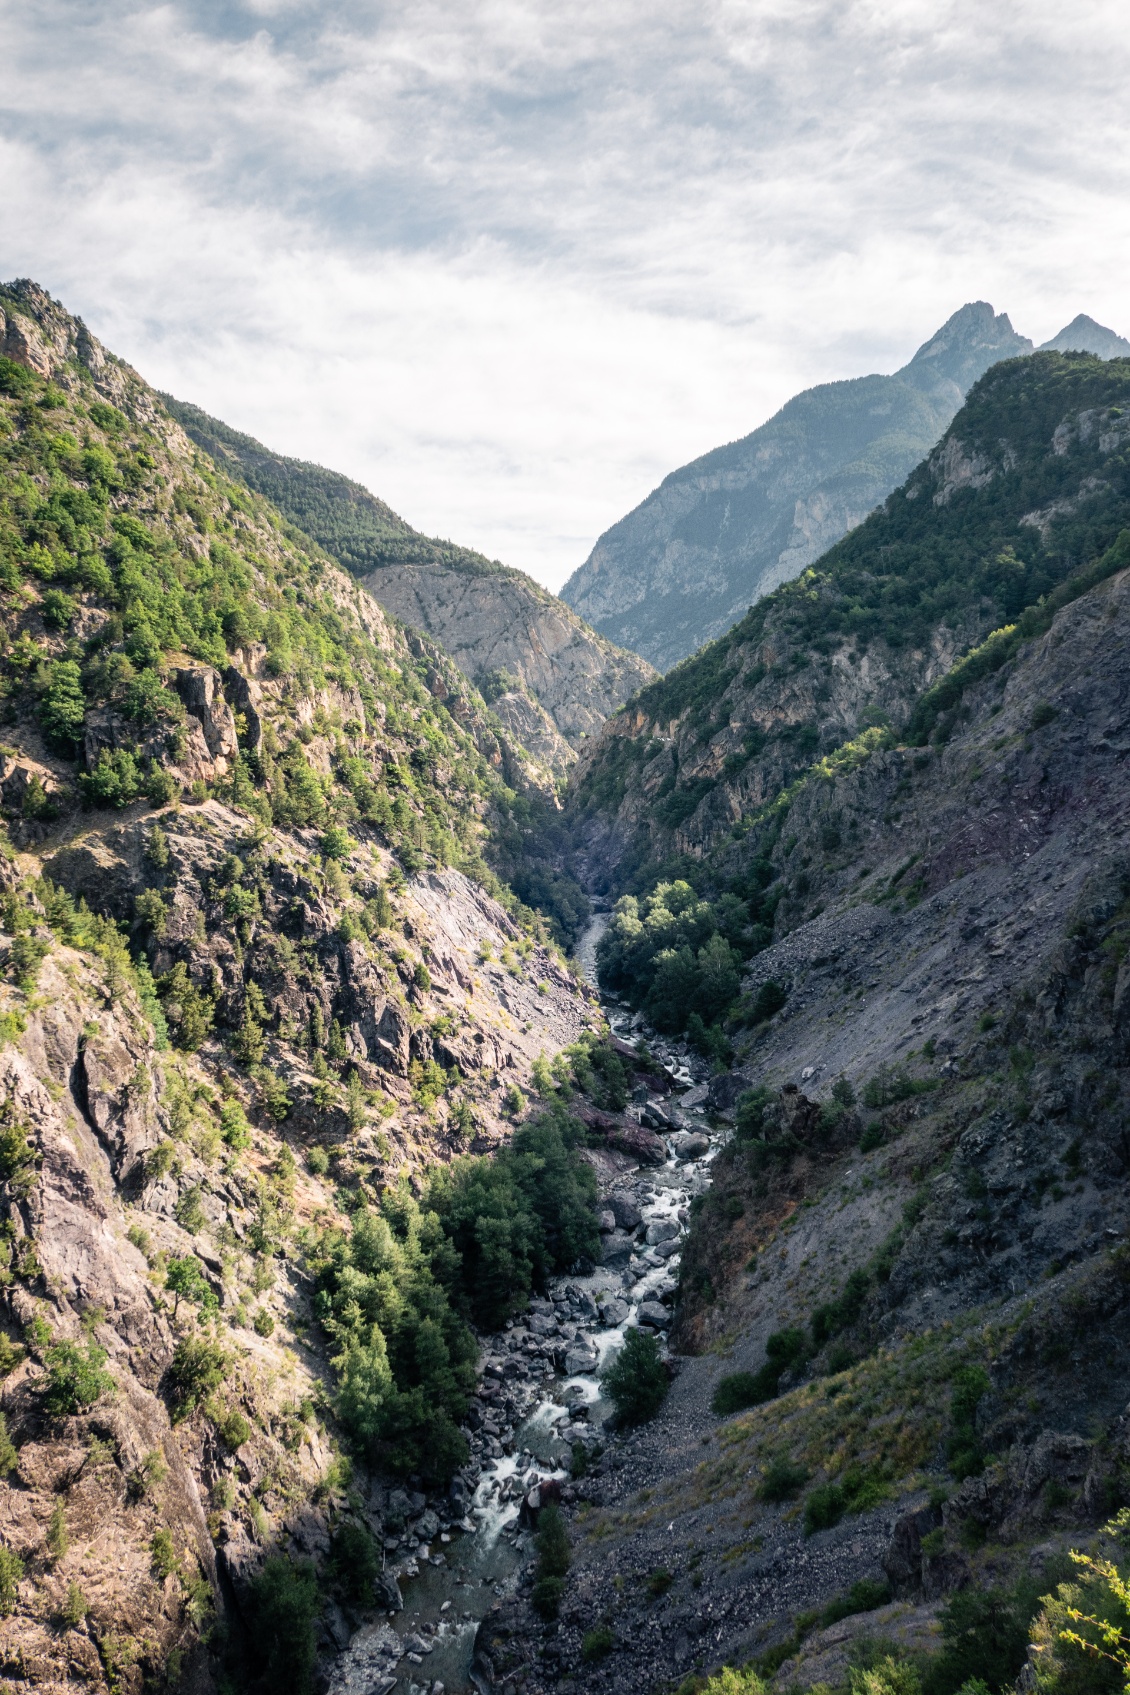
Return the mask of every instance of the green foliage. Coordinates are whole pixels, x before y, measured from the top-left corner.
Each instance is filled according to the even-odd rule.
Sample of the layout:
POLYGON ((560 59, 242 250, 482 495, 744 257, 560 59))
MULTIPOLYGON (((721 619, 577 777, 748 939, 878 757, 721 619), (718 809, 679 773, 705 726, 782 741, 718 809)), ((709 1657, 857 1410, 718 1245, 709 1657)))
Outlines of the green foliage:
POLYGON ((177 961, 171 970, 159 979, 156 986, 170 1030, 176 1045, 189 1052, 197 1051, 206 1039, 214 1020, 214 1002, 190 978, 184 961, 177 961))
MULTIPOLYGON (((1029 1641, 1041 1641, 1039 1626, 1033 1633, 1031 1623, 1040 1608, 1041 1592, 1056 1585, 1068 1562, 1062 1560, 1041 1580, 1025 1576, 1010 1590, 968 1588, 950 1597, 941 1612, 943 1646, 941 1653, 928 1662, 923 1671, 923 1695, 955 1695, 977 1678, 995 1695, 1011 1688, 1026 1660, 1029 1641)), ((1100 1669, 1083 1655, 1075 1664, 1083 1673, 1082 1683, 1039 1680, 1039 1685, 1082 1694, 1121 1688, 1121 1679, 1105 1680, 1100 1669)), ((1050 1630, 1043 1640, 1049 1646, 1050 1630)))
POLYGON ((65 1627, 74 1629, 82 1625, 89 1611, 89 1606, 79 1585, 72 1580, 68 1584, 66 1595, 58 1616, 65 1627))
POLYGON ((296 1563, 281 1555, 272 1555, 250 1583, 248 1614, 248 1645, 250 1666, 263 1695, 307 1695, 311 1689, 316 1647, 316 1621, 320 1605, 317 1579, 312 1565, 307 1562, 296 1563))
POLYGON ((0 1616, 9 1616, 14 1610, 18 1596, 18 1586, 24 1575, 24 1565, 17 1555, 5 1545, 0 1544, 0 1616))
POLYGON ((344 1519, 335 1530, 331 1541, 330 1571, 347 1599, 359 1605, 372 1604, 374 1583, 381 1571, 381 1561, 377 1546, 367 1527, 355 1519, 344 1519))
POLYGON ((980 1473, 984 1466, 984 1456, 976 1431, 976 1412, 981 1399, 991 1386, 989 1377, 981 1366, 965 1366, 955 1374, 951 1403, 951 1431, 946 1442, 946 1453, 951 1472, 960 1480, 980 1473))
POLYGON ((227 1356, 220 1344, 203 1335, 191 1335, 178 1342, 166 1374, 167 1385, 175 1419, 186 1418, 221 1385, 227 1364, 227 1356))
POLYGON ((168 1291, 174 1294, 174 1318, 179 1310, 179 1300, 183 1296, 208 1309, 215 1309, 218 1305, 217 1299, 205 1275, 201 1262, 193 1254, 179 1258, 175 1257, 168 1262, 165 1286, 168 1291))
POLYGON ((704 1029, 725 1013, 738 996, 741 963, 766 944, 770 934, 760 922, 760 896, 744 900, 727 893, 714 903, 701 899, 687 881, 661 882, 641 901, 630 895, 622 897, 597 948, 599 983, 607 991, 624 995, 633 1005, 643 1008, 658 1029, 681 1032, 694 1012, 704 1029))
POLYGON ((0 356, 0 393, 18 399, 25 398, 35 391, 37 384, 37 378, 31 370, 15 361, 4 356, 0 356))
POLYGON ((846 1617, 873 1610, 887 1603, 891 1598, 890 1584, 884 1579, 862 1578, 853 1584, 847 1592, 826 1605, 820 1616, 821 1627, 826 1628, 846 1617))
POLYGON ((766 1344, 766 1362, 757 1373, 743 1372, 731 1374, 720 1379, 712 1401, 712 1409, 717 1415, 724 1416, 767 1401, 777 1396, 779 1378, 790 1367, 803 1361, 808 1350, 803 1330, 791 1328, 770 1335, 766 1344))
POLYGON ((640 1424, 655 1416, 666 1397, 668 1386, 667 1374, 655 1336, 637 1327, 627 1330, 623 1346, 603 1376, 603 1388, 614 1406, 618 1420, 627 1426, 640 1424))
POLYGON ((43 1352, 47 1370, 43 1401, 46 1410, 54 1417, 67 1417, 86 1409, 114 1390, 114 1379, 102 1369, 107 1356, 105 1350, 90 1340, 85 1346, 68 1341, 48 1343, 43 1352))
POLYGON ((582 1639, 582 1659, 587 1664, 596 1662, 605 1657, 612 1649, 615 1644, 615 1640, 612 1630, 607 1626, 602 1625, 586 1632, 582 1639))
POLYGON ((4 1414, 0 1411, 0 1478, 7 1478, 18 1462, 18 1452, 9 1435, 6 1418, 4 1414))
POLYGON ((463 1156, 432 1173, 426 1197, 454 1251, 446 1279, 458 1307, 484 1329, 497 1329, 511 1315, 524 1309, 530 1290, 544 1287, 548 1277, 566 1270, 579 1258, 595 1259, 599 1242, 594 1211, 595 1183, 590 1166, 580 1157, 581 1129, 557 1101, 549 1109, 520 1127, 493 1159, 463 1156))
POLYGON ((44 683, 39 701, 39 717, 45 736, 57 751, 70 756, 81 739, 86 706, 79 665, 70 659, 50 662, 45 670, 44 683))
POLYGON ((537 1560, 531 1602, 542 1618, 549 1620, 556 1618, 564 1587, 564 1579, 571 1562, 571 1553, 568 1535, 563 1517, 556 1505, 548 1505, 540 1511, 536 1538, 537 1560))
POLYGON ((809 1493, 804 1502, 804 1527, 806 1536, 832 1527, 848 1514, 866 1511, 877 1505, 885 1498, 886 1490, 881 1477, 852 1466, 839 1479, 820 1484, 809 1493))
POLYGON ((794 1462, 786 1456, 776 1456, 766 1467, 758 1492, 761 1499, 771 1504, 795 1498, 808 1480, 808 1473, 805 1467, 794 1462))
POLYGON ((584 1032, 576 1044, 564 1050, 575 1085, 601 1110, 621 1111, 627 1104, 631 1075, 628 1067, 608 1043, 592 1032, 584 1032))

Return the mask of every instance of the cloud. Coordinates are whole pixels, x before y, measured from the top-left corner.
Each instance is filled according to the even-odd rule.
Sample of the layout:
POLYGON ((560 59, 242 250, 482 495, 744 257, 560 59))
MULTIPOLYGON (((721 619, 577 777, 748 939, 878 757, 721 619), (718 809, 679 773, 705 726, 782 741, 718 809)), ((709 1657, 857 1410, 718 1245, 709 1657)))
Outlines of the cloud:
POLYGON ((358 475, 420 527, 478 546, 558 585, 604 529, 679 462, 752 428, 805 383, 899 364, 964 299, 988 298, 1038 341, 1082 310, 1123 330, 1130 219, 1124 97, 1130 49, 1120 8, 1100 0, 1074 8, 965 0, 602 0, 461 0, 128 4, 121 0, 43 0, 0 21, 0 166, 6 186, 0 273, 35 275, 150 378, 281 447, 358 475))

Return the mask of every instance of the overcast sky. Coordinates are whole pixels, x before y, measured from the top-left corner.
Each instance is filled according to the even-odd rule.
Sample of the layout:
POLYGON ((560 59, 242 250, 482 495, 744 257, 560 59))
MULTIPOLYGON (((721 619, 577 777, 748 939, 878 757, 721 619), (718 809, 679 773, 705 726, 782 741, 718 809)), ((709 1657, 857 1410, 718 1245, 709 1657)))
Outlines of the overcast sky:
POLYGON ((370 486, 418 527, 480 548, 558 588, 598 536, 679 463, 757 426, 801 386, 897 366, 964 300, 986 298, 1038 343, 1082 311, 1130 334, 1130 169, 1126 108, 1130 50, 1124 0, 652 0, 338 0, 180 0, 159 6, 104 0, 0 0, 0 276, 33 275, 149 379, 285 451, 342 469, 370 486))

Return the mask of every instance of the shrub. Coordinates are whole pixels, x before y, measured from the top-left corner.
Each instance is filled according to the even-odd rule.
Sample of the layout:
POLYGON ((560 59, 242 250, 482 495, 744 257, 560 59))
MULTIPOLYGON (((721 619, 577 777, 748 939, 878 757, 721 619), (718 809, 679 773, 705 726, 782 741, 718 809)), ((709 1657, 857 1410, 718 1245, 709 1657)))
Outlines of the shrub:
POLYGON ((275 1331, 275 1321, 269 1310, 265 1307, 259 1307, 255 1313, 252 1327, 256 1334, 264 1338, 269 1338, 275 1331))
POLYGON ((615 1640, 611 1629, 607 1626, 602 1625, 585 1633, 582 1640, 582 1658, 585 1663, 593 1663, 605 1657, 613 1648, 615 1640))
POLYGON ((319 1608, 318 1584, 313 1567, 307 1563, 295 1563, 281 1555, 273 1555, 250 1583, 248 1639, 250 1661, 265 1695, 306 1695, 311 1687, 315 1653, 315 1623, 319 1608))
POLYGON ((329 827, 321 836, 319 846, 324 859, 330 861, 339 861, 347 858, 354 848, 355 844, 344 827, 336 825, 329 827))
POLYGON ((712 1411, 719 1416, 726 1416, 753 1406, 768 1398, 764 1392, 760 1373, 740 1372, 727 1375, 721 1378, 715 1390, 711 1404, 712 1411))
POLYGON ((809 1478, 805 1467, 794 1462, 787 1457, 776 1457, 766 1467, 758 1493, 763 1501, 773 1503, 795 1498, 809 1478))
POLYGON ((846 1593, 829 1603, 823 1610, 820 1617, 820 1625, 825 1628, 849 1616, 874 1610, 891 1599, 891 1589, 886 1579, 872 1578, 863 1578, 854 1583, 846 1593))
POLYGON ((618 1420, 627 1425, 635 1425, 647 1421, 657 1413, 667 1394, 668 1378, 655 1337, 634 1326, 627 1332, 623 1346, 603 1378, 604 1389, 614 1405, 618 1420))
POLYGON ((954 1376, 950 1410, 952 1427, 946 1443, 946 1454, 951 1471, 959 1481, 978 1474, 984 1469, 984 1457, 975 1427, 976 1412, 981 1399, 991 1386, 989 1377, 981 1366, 971 1365, 959 1370, 954 1376))
POLYGON ((213 1408, 211 1415, 214 1426, 226 1446, 234 1452, 248 1440, 252 1433, 252 1426, 243 1413, 234 1407, 213 1408))
POLYGON ((847 1506, 847 1495, 839 1483, 829 1482, 818 1486, 806 1497, 804 1508, 804 1524, 806 1536, 836 1525, 843 1516, 847 1506))
POLYGON ((60 752, 72 756, 82 736, 86 704, 82 688, 79 665, 75 661, 63 660, 51 663, 47 670, 46 685, 39 702, 39 717, 48 741, 60 752))
POLYGON ((105 1350, 90 1340, 84 1347, 69 1341, 49 1343, 44 1351, 48 1377, 43 1402, 47 1411, 57 1417, 67 1417, 93 1405, 114 1388, 114 1379, 102 1369, 107 1356, 105 1350))
POLYGON ((0 1411, 0 1478, 6 1478, 15 1467, 18 1461, 18 1452, 9 1435, 5 1415, 0 1411))
POLYGON ((216 1297, 204 1274, 200 1261, 193 1255, 170 1259, 166 1273, 165 1288, 174 1294, 174 1318, 179 1313, 179 1301, 182 1296, 206 1307, 215 1308, 218 1304, 216 1297))
POLYGON ((64 1499, 58 1495, 55 1500, 45 1537, 47 1547, 53 1561, 57 1562, 65 1556, 70 1545, 70 1541, 66 1523, 64 1499))
POLYGON ((564 1579, 571 1562, 571 1550, 563 1517, 556 1506, 549 1505, 540 1512, 536 1542, 538 1555, 534 1586, 531 1596, 531 1602, 542 1617, 548 1621, 556 1617, 564 1588, 564 1579))
POLYGON ((565 1586, 562 1577, 541 1577, 536 1580, 531 1591, 530 1598, 531 1604, 541 1617, 548 1622, 557 1617, 565 1586))
POLYGON ((171 1532, 165 1526, 156 1530, 151 1540, 150 1546, 151 1568, 154 1576, 160 1582, 164 1582, 169 1576, 179 1572, 180 1564, 171 1532))
POLYGON ((84 1594, 76 1582, 72 1580, 68 1585, 66 1597, 60 1609, 59 1617, 62 1623, 69 1628, 76 1628, 83 1623, 89 1610, 84 1594))
POLYGON ((13 1611, 18 1597, 18 1586, 24 1575, 24 1564, 13 1551, 0 1543, 0 1616, 7 1616, 13 1611))
POLYGON ((92 806, 106 806, 118 809, 123 808, 136 798, 141 789, 141 779, 136 760, 130 751, 120 749, 112 751, 103 747, 92 770, 80 777, 80 784, 84 799, 92 806))
POLYGON ((184 1418, 222 1383, 228 1357, 219 1344, 201 1336, 189 1336, 178 1343, 167 1371, 168 1386, 176 1417, 184 1418))
POLYGON ((863 1667, 854 1668, 850 1674, 850 1695, 920 1695, 921 1683, 918 1672, 914 1665, 888 1655, 869 1668, 863 1667))
POLYGON ((332 1537, 330 1561, 330 1571, 346 1597, 359 1605, 373 1600, 373 1584, 381 1572, 380 1556, 372 1535, 364 1525, 354 1519, 346 1519, 339 1524, 332 1537))

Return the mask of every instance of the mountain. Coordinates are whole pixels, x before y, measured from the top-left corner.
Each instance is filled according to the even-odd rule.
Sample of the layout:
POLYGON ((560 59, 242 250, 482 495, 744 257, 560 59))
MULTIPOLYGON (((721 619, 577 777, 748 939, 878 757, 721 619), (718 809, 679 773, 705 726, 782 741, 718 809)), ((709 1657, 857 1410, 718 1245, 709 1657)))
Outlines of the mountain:
POLYGON ((1085 314, 1079 314, 1074 320, 1050 340, 1041 345, 1040 351, 1085 351, 1104 359, 1120 358, 1130 355, 1130 341, 1101 325, 1085 314))
POLYGON ((0 1532, 1 1659, 8 1676, 61 1690, 239 1687, 307 1695, 350 1635, 341 1608, 400 1605, 394 1580, 376 1589, 389 1488, 411 1478, 414 1519, 438 1506, 450 1524, 449 1480, 470 1458, 462 1424, 476 1384, 472 1317, 501 1325, 539 1280, 597 1249, 592 1173, 575 1148, 579 1128, 561 1114, 517 1128, 540 1056, 586 1036, 595 1014, 536 915, 522 906, 486 863, 497 836, 519 845, 542 779, 498 730, 462 673, 432 642, 399 625, 317 544, 191 442, 151 388, 33 282, 0 288, 0 599, 4 740, 0 755, 0 1532), (453 1241, 468 1186, 500 1219, 471 1262, 453 1241))
POLYGON ((589 818, 593 873, 614 888, 643 887, 662 865, 699 860, 781 794, 815 759, 831 758, 869 726, 905 724, 918 697, 993 630, 1014 621, 1099 556, 1130 521, 1130 484, 1126 467, 1130 363, 1082 354, 1039 353, 998 363, 977 383, 942 439, 897 492, 799 578, 762 599, 727 633, 634 698, 587 753, 575 778, 572 804, 589 818))
POLYGON ((652 668, 636 654, 623 652, 586 625, 572 610, 523 573, 453 544, 423 536, 359 484, 314 464, 278 455, 193 406, 163 395, 164 404, 192 438, 233 475, 264 496, 351 572, 389 613, 436 640, 484 694, 504 728, 536 759, 560 777, 574 760, 578 748, 626 698, 654 675, 652 668))
POLYGON ((972 383, 994 362, 1030 350, 1033 343, 1014 332, 1007 317, 980 301, 963 307, 897 373, 823 384, 797 395, 762 427, 670 474, 642 504, 600 537, 589 558, 562 589, 562 598, 611 639, 642 653, 663 671, 734 623, 754 601, 800 572, 873 509, 941 437, 972 383))

